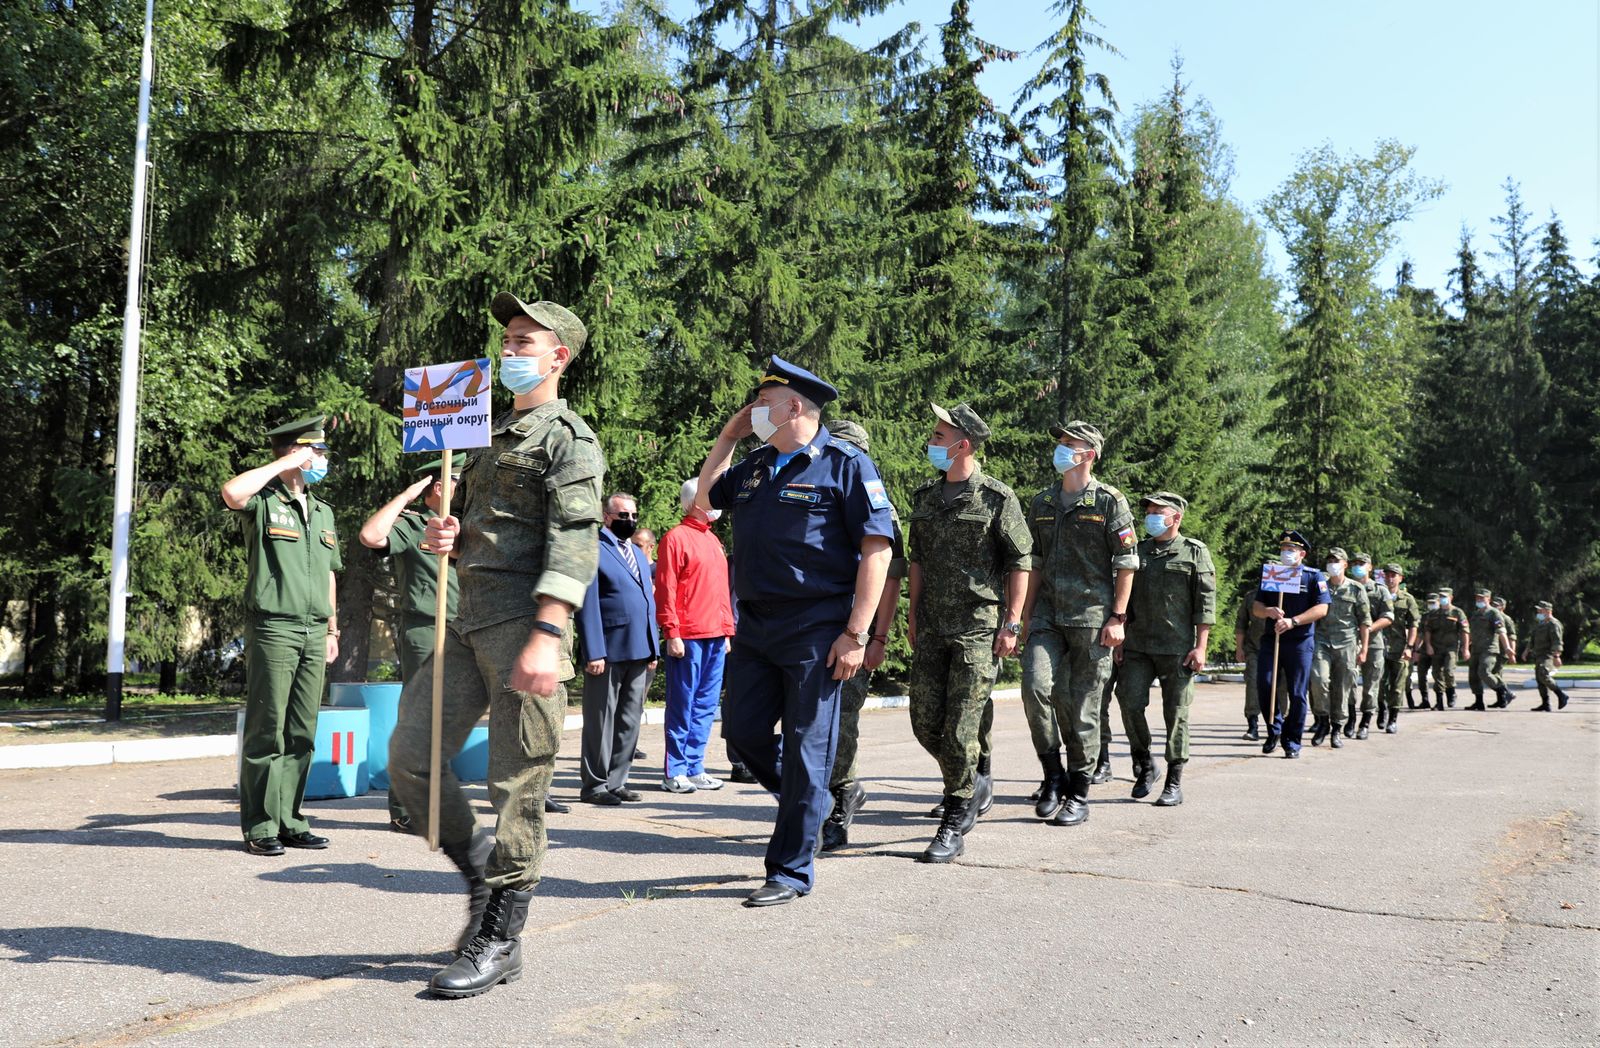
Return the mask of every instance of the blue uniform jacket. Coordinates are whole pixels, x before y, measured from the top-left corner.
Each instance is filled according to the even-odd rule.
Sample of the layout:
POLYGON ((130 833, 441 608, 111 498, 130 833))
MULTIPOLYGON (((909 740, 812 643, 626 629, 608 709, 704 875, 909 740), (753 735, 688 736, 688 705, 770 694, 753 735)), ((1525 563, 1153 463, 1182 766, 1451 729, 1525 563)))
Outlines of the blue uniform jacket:
POLYGON ((640 549, 634 551, 641 577, 636 581, 623 558, 622 543, 609 530, 602 528, 599 535, 600 552, 596 580, 588 588, 578 613, 579 647, 584 662, 601 660, 622 661, 657 659, 660 652, 651 564, 640 549))
POLYGON ((871 459, 855 445, 832 437, 824 426, 774 477, 773 467, 779 452, 771 445, 762 446, 721 475, 707 496, 713 507, 731 512, 734 543, 734 592, 740 601, 810 600, 853 595, 862 539, 875 535, 892 540, 894 529, 887 492, 871 459))
MULTIPOLYGON (((1325 573, 1319 570, 1301 566, 1301 591, 1278 593, 1262 591, 1257 593, 1256 601, 1270 607, 1278 606, 1278 598, 1282 598, 1282 609, 1287 616, 1299 616, 1319 604, 1331 604, 1331 599, 1325 573)), ((1282 635, 1282 643, 1293 646, 1310 643, 1315 637, 1315 623, 1296 626, 1282 635)), ((1269 631, 1264 638, 1264 643, 1270 643, 1272 635, 1269 631)))

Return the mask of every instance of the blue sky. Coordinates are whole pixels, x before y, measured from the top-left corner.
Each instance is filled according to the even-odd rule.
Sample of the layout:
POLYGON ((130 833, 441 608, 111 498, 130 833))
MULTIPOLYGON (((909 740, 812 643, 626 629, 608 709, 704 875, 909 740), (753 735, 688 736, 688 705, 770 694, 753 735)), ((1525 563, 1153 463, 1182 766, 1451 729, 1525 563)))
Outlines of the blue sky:
MULTIPOLYGON (((1521 4, 1431 0, 1247 3, 1236 0, 1104 0, 1090 5, 1103 37, 1122 54, 1096 56, 1124 113, 1158 97, 1170 82, 1172 56, 1181 53, 1190 90, 1209 101, 1234 152, 1233 195, 1252 210, 1292 172, 1299 154, 1326 141, 1342 152, 1368 152, 1379 138, 1394 138, 1416 147, 1415 170, 1446 183, 1445 193, 1402 230, 1402 252, 1415 263, 1418 283, 1442 289, 1464 224, 1482 254, 1492 250, 1493 217, 1503 212, 1505 178, 1516 179, 1531 215, 1541 224, 1555 209, 1578 256, 1587 263, 1600 230, 1600 9, 1594 0, 1534 0, 1521 4)), ((1046 0, 971 0, 973 22, 981 38, 1024 54, 1015 62, 993 64, 985 74, 984 89, 1007 108, 1039 59, 1029 53, 1057 23, 1046 0)), ((864 42, 914 20, 931 39, 948 13, 949 0, 906 0, 863 26, 845 28, 846 35, 864 42)), ((682 16, 696 8, 693 0, 669 0, 669 9, 682 16)), ((1274 242, 1274 256, 1282 270, 1282 249, 1274 242)))

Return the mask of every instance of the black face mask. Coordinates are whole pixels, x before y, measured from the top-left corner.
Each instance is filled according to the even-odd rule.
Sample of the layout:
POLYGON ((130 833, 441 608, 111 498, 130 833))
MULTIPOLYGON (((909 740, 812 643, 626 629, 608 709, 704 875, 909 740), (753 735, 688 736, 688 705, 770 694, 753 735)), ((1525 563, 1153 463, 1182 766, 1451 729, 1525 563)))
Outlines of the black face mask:
POLYGON ((610 531, 620 540, 627 541, 635 532, 637 525, 636 521, 619 517, 611 522, 608 526, 610 531))

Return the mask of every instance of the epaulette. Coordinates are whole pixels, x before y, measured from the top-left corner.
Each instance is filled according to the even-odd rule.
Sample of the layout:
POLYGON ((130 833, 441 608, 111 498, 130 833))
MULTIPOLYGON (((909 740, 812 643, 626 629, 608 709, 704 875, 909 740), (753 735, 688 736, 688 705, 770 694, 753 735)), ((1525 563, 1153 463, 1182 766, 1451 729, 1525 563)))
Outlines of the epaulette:
POLYGON ((987 488, 1001 492, 1003 495, 1014 496, 1013 490, 1003 482, 996 478, 986 473, 980 477, 983 486, 987 488))
POLYGON ((934 478, 923 483, 913 490, 913 497, 921 494, 922 492, 931 490, 939 486, 943 483, 940 479, 934 478))
POLYGON ((861 450, 855 445, 841 438, 830 436, 827 445, 843 452, 849 457, 853 458, 862 454, 861 450))

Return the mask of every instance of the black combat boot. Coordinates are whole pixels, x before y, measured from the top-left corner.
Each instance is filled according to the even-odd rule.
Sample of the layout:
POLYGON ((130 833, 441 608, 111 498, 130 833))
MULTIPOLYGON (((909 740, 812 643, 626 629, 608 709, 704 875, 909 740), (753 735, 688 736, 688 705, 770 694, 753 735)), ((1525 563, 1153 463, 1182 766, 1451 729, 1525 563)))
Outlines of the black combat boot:
POLYGON ((864 805, 867 795, 858 782, 853 782, 847 787, 842 787, 833 791, 834 808, 823 824, 821 850, 825 852, 844 847, 848 844, 848 831, 855 815, 864 805))
POLYGON ((475 862, 472 855, 474 839, 470 838, 463 842, 441 843, 441 849, 457 867, 467 883, 468 897, 468 919, 454 947, 458 953, 466 947, 478 930, 480 922, 490 895, 490 890, 484 880, 482 867, 475 862))
POLYGON ((1331 728, 1331 722, 1325 717, 1317 716, 1314 722, 1311 744, 1318 747, 1329 735, 1331 728))
POLYGON ((1550 705, 1548 696, 1542 696, 1542 703, 1529 711, 1534 712, 1553 712, 1552 708, 1550 705))
POLYGON ((1181 788, 1182 773, 1185 762, 1180 761, 1168 762, 1165 784, 1162 792, 1155 802, 1153 806, 1164 807, 1180 805, 1183 801, 1183 794, 1181 788))
POLYGON ((1388 720, 1383 730, 1388 734, 1396 734, 1398 730, 1397 727, 1397 719, 1398 707, 1394 707, 1389 710, 1389 715, 1388 720))
POLYGON ((1369 738, 1369 727, 1373 716, 1371 711, 1367 711, 1362 713, 1361 719, 1354 737, 1359 740, 1365 740, 1369 738))
POLYGON ((931 843, 918 859, 925 863, 947 863, 964 853, 964 839, 961 824, 966 821, 971 804, 968 800, 946 797, 943 804, 945 815, 931 843))
POLYGON ((1035 810, 1037 818, 1048 819, 1060 808, 1065 798, 1066 774, 1061 762, 1061 755, 1057 752, 1040 756, 1040 760, 1044 771, 1044 776, 1035 810))
POLYGON ((524 925, 533 891, 497 888, 492 891, 484 910, 481 926, 453 963, 433 977, 429 988, 437 995, 449 998, 465 998, 484 993, 502 982, 515 982, 522 975, 522 960, 519 937, 524 925))
POLYGON ((1482 694, 1478 692, 1474 704, 1466 708, 1469 711, 1485 711, 1487 708, 1484 702, 1482 694))
POLYGON ((1067 796, 1063 805, 1049 821, 1050 825, 1059 826, 1068 826, 1081 824, 1088 819, 1087 795, 1090 783, 1090 776, 1088 772, 1076 772, 1071 774, 1067 787, 1067 796))
POLYGON ((1512 703, 1514 696, 1508 687, 1502 687, 1500 691, 1500 698, 1498 704, 1499 708, 1507 708, 1512 703))
POLYGON ((1380 705, 1377 709, 1375 725, 1376 729, 1381 732, 1385 728, 1388 718, 1388 707, 1385 705, 1380 705))
POLYGON ((1258 723, 1259 719, 1256 715, 1247 718, 1247 729, 1242 738, 1247 741, 1259 741, 1260 736, 1258 723))
POLYGON ((1342 734, 1338 726, 1334 726, 1329 735, 1330 748, 1342 748, 1344 745, 1342 734))
POLYGON ((1156 763, 1151 755, 1147 754, 1135 754, 1133 759, 1135 783, 1131 791, 1131 796, 1136 799, 1141 799, 1149 795, 1155 786, 1158 776, 1156 763))
POLYGON ((1448 707, 1452 709, 1456 707, 1456 697, 1454 688, 1446 689, 1445 697, 1448 707))
POLYGON ((976 816, 986 815, 994 806, 994 796, 991 757, 980 756, 977 764, 973 798, 976 816))
POLYGON ((1100 750, 1097 762, 1090 780, 1092 784, 1100 784, 1111 781, 1114 776, 1109 751, 1109 731, 1103 731, 1100 750))
POLYGON ((1568 704, 1569 698, 1566 692, 1558 687, 1552 687, 1558 698, 1558 709, 1564 709, 1568 704))

